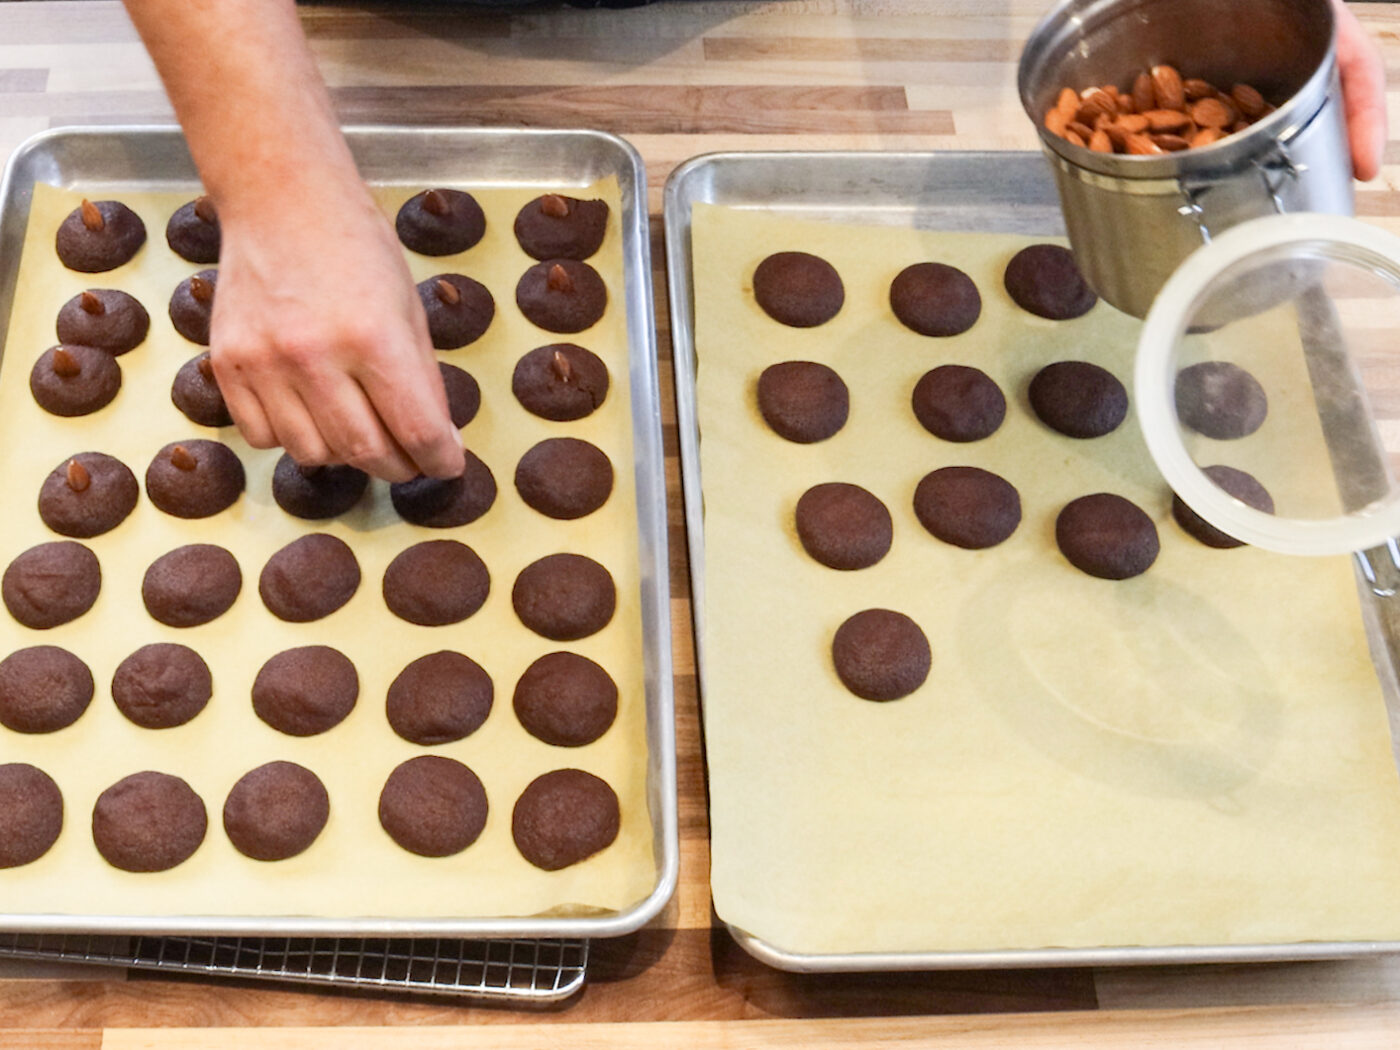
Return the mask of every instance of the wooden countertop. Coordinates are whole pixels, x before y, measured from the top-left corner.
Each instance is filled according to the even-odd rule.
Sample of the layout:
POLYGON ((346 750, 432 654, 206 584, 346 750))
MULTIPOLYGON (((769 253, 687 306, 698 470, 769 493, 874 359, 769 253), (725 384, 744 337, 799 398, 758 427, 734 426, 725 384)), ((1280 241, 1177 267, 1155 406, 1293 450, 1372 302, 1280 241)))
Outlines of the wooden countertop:
MULTIPOLYGON (((354 1048, 740 1046, 804 1047, 889 1046, 934 1042, 947 1048, 1173 1046, 1391 1048, 1400 1038, 1400 959, 1270 965, 833 976, 784 975, 750 959, 715 923, 708 897, 706 816, 666 324, 659 204, 666 177, 679 161, 702 152, 736 149, 1033 149, 1036 140, 1016 101, 1014 69, 1021 43, 1049 0, 781 0, 775 3, 695 0, 620 12, 544 8, 507 16, 440 6, 308 7, 302 16, 344 121, 597 127, 625 135, 647 159, 651 193, 671 528, 682 852, 681 887, 660 920, 633 936, 594 944, 587 987, 568 1005, 542 1013, 469 1006, 448 1001, 296 990, 287 987, 0 963, 0 1048, 354 1048)), ((171 109, 119 2, 0 3, 0 155, 6 156, 31 133, 67 123, 169 122, 171 109)), ((1384 175, 1359 194, 1358 212, 1400 232, 1400 143, 1390 143, 1384 175)), ((1392 84, 1400 88, 1400 8, 1360 3, 1355 8, 1384 47, 1392 84)), ((1400 99, 1391 92, 1392 128, 1400 127, 1400 99)))

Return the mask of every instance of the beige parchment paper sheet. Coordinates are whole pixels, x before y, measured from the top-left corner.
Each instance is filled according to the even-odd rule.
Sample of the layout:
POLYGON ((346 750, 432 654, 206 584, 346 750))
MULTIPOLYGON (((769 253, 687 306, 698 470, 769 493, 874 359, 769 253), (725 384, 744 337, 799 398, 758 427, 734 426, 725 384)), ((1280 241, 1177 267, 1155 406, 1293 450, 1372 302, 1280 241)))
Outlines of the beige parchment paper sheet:
MULTIPOLYGON (((1348 560, 1290 559, 1253 549, 1213 551, 1182 533, 1170 516, 1170 496, 1144 448, 1133 413, 1111 436, 1079 442, 1048 431, 1032 414, 1024 391, 1037 369, 1057 359, 1093 360, 1129 384, 1138 323, 1101 303, 1081 319, 1056 324, 1019 311, 1002 289, 1002 268, 1028 238, 843 226, 697 204, 693 216, 699 408, 705 512, 704 712, 711 799, 713 896, 720 917, 783 950, 802 953, 910 952, 1075 946, 1233 944, 1400 937, 1400 793, 1384 709, 1348 560), (845 617, 867 607, 891 607, 914 617, 930 640, 934 660, 926 684, 905 699, 881 705, 860 700, 841 687, 830 662, 830 639, 845 617), (933 539, 912 514, 912 492, 925 472, 956 463, 992 469, 1019 487, 1024 519, 1011 539, 988 551, 964 551, 933 539), (1121 583, 1094 579, 1069 566, 1054 545, 1054 516, 1071 498, 1105 490, 1131 498, 1155 519, 1162 553, 1147 574, 1121 583), (859 483, 882 499, 894 518, 894 548, 876 567, 846 574, 807 558, 791 524, 796 499, 812 484, 835 480, 859 483), (764 366, 787 359, 821 360, 838 370, 851 390, 850 421, 832 440, 802 447, 773 435, 756 411, 755 383, 764 366), (993 437, 965 446, 940 441, 919 427, 908 402, 918 376, 942 362, 977 365, 1008 395, 1008 418, 993 437), (847 299, 835 320, 805 332, 775 324, 754 304, 749 276, 767 253, 792 249, 823 255, 842 273, 847 299), (943 260, 970 273, 984 297, 981 320, 963 336, 931 340, 902 328, 888 311, 888 283, 908 263, 943 260)), ((1268 342, 1253 369, 1275 397, 1268 342)))
MULTIPOLYGON (((495 320, 480 341, 439 356, 470 371, 482 388, 482 409, 463 431, 464 442, 492 468, 498 500, 481 520, 444 531, 408 525, 392 511, 386 484, 377 481, 355 511, 326 523, 303 522, 282 512, 271 498, 270 479, 279 452, 251 450, 231 427, 216 431, 190 423, 171 403, 168 389, 179 365, 202 350, 177 335, 166 309, 175 284, 196 270, 164 244, 166 220, 193 192, 120 193, 146 224, 149 240, 132 262, 105 275, 67 272, 55 258, 52 233, 82 195, 37 185, 0 380, 0 434, 7 512, 0 538, 0 564, 34 544, 53 539, 34 506, 42 478, 73 452, 98 449, 126 461, 140 480, 154 451, 173 439, 216 436, 237 451, 247 470, 248 489, 233 508, 205 521, 181 521, 157 511, 145 498, 121 527, 87 542, 101 561, 104 587, 94 609, 72 624, 48 631, 31 631, 0 614, 0 650, 47 643, 65 646, 88 662, 98 686, 93 704, 72 727, 43 737, 0 730, 0 761, 29 761, 52 774, 65 795, 65 830, 49 854, 29 866, 0 872, 0 912, 133 916, 499 917, 617 911, 646 898, 657 880, 646 794, 646 744, 636 516, 617 184, 609 179, 587 192, 609 200, 613 223, 594 263, 610 289, 610 308, 597 326, 570 338, 603 357, 613 380, 605 404, 584 421, 554 424, 527 414, 510 392, 511 371, 523 352, 560 339, 529 324, 514 307, 514 283, 531 263, 511 234, 514 214, 539 188, 473 190, 488 216, 486 237, 466 253, 433 259, 407 253, 415 280, 456 271, 484 282, 496 300, 495 320), (54 342, 53 321, 61 304, 85 287, 119 287, 134 294, 152 315, 147 343, 121 358, 125 385, 112 404, 87 418, 59 419, 37 409, 26 385, 34 358, 54 342), (128 874, 107 866, 91 843, 90 814, 97 795, 117 779, 145 768, 181 775, 203 797, 211 822, 206 840, 191 860, 164 874, 128 874), (466 762, 482 779, 491 806, 486 828, 475 844, 452 858, 426 859, 399 849, 377 824, 377 798, 385 778, 398 763, 429 752, 466 762), (622 804, 619 840, 594 858, 554 874, 535 869, 518 854, 510 834, 511 808, 534 776, 568 765, 589 770, 613 784, 622 804), (315 844, 299 857, 271 864, 244 858, 222 831, 221 810, 229 788, 250 768, 277 759, 299 762, 319 774, 331 795, 330 823, 315 844), (446 647, 464 652, 490 672, 496 690, 492 712, 481 730, 456 743, 423 749, 394 735, 383 712, 387 686, 408 661, 446 647), (531 661, 561 647, 580 652, 605 666, 620 687, 618 720, 598 742, 579 749, 554 748, 527 735, 510 709, 513 686, 531 661), (254 716, 249 698, 253 677, 266 659, 287 647, 319 643, 337 646, 355 662, 360 678, 360 701, 345 722, 321 735, 300 740, 276 732, 254 716), (395 555, 417 541, 458 539, 478 551, 491 572, 491 594, 482 609, 462 624, 430 629, 400 621, 383 606, 382 573, 395 555), (509 596, 516 574, 538 557, 559 551, 584 552, 609 568, 617 584, 618 612, 604 631, 576 643, 552 643, 521 626, 509 596), (127 723, 110 700, 110 681, 118 662, 144 643, 172 640, 195 648, 212 667, 215 694, 205 711, 186 726, 152 732, 127 723), (360 562, 363 583, 348 605, 316 623, 286 624, 269 614, 257 596, 257 577, 270 555, 295 538, 320 530, 350 542, 360 562), (236 555, 243 573, 243 592, 230 612, 206 626, 167 628, 148 617, 139 597, 143 571, 160 554, 193 541, 223 544, 236 555), (513 486, 514 467, 525 450, 548 436, 587 438, 609 453, 615 468, 615 489, 603 509, 578 521, 552 521, 523 504, 513 486)), ((376 191, 389 217, 414 190, 397 186, 376 191)))

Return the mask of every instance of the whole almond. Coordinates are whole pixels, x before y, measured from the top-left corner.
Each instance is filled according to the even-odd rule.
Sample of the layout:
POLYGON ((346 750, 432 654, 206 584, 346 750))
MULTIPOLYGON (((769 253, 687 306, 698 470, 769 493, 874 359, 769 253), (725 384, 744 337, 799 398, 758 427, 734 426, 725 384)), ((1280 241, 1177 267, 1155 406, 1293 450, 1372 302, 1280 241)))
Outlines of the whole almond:
POLYGON ((1081 93, 1082 103, 1095 105, 1109 112, 1116 112, 1116 103, 1113 96, 1101 87, 1090 87, 1081 93))
POLYGON ((1246 84, 1235 84, 1229 94, 1242 115, 1252 120, 1257 119, 1265 113, 1268 104, 1261 94, 1251 86, 1246 84))
POLYGON ((453 306, 458 305, 461 300, 461 292, 455 284, 445 279, 440 278, 435 283, 435 295, 444 305, 453 306))
POLYGON ((1081 104, 1071 122, 1075 122, 1088 126, 1092 126, 1097 116, 1105 113, 1116 114, 1116 107, 1108 97, 1101 92, 1097 96, 1081 104))
POLYGON ((1052 108, 1046 114, 1044 124, 1047 131, 1057 136, 1063 137, 1068 120, 1063 111, 1057 108, 1052 108))
POLYGON ((84 290, 80 296, 80 306, 83 311, 94 316, 104 315, 106 311, 105 303, 92 290, 84 290))
POLYGON ((1184 96, 1187 101, 1193 101, 1207 97, 1214 97, 1219 94, 1218 90, 1209 82, 1199 78, 1189 78, 1183 80, 1183 88, 1184 96))
POLYGON ((1081 100, 1078 94, 1071 88, 1065 86, 1059 94, 1055 108, 1062 112, 1066 120, 1071 119, 1080 107, 1081 100))
POLYGON ((1153 141, 1164 150, 1171 152, 1183 150, 1189 148, 1189 142, 1181 136, 1168 133, 1157 133, 1150 136, 1153 141))
POLYGON ((1075 121, 1071 121, 1066 125, 1067 130, 1074 133, 1082 139, 1087 142, 1094 132, 1094 128, 1075 121))
POLYGON ((214 293, 214 285, 209 281, 197 275, 190 277, 189 291, 192 298, 201 303, 208 303, 212 301, 214 293))
POLYGON ((1148 127, 1153 131, 1162 132, 1172 132, 1180 130, 1188 124, 1191 119, 1184 113, 1176 110, 1156 109, 1141 115, 1146 118, 1148 127))
POLYGON ((1137 106, 1133 94, 1120 94, 1117 100, 1117 107, 1120 115, 1129 115, 1137 112, 1137 106))
POLYGON ((195 470, 198 464, 196 459, 185 446, 176 444, 171 450, 168 461, 179 470, 187 472, 195 470))
POLYGON ((1121 116, 1116 123, 1127 133, 1140 133, 1147 130, 1149 126, 1149 121, 1145 114, 1140 113, 1121 116))
POLYGON ((1156 99, 1152 76, 1145 72, 1139 74, 1135 79, 1131 93, 1134 103, 1135 112, 1142 113, 1156 107, 1156 99))
POLYGON ((1203 98, 1193 103, 1190 112, 1191 118, 1202 127, 1211 127, 1222 128, 1230 126, 1235 121, 1235 115, 1231 107, 1216 98, 1203 98))
POLYGON ((1237 133, 1246 130, 1250 125, 1248 121, 1240 120, 1231 126, 1229 130, 1230 133, 1237 133))
POLYGON ((1088 148, 1093 151, 1103 153, 1110 153, 1114 151, 1113 141, 1111 140, 1106 128, 1102 128, 1096 130, 1088 141, 1088 148))
POLYGON ((1076 145, 1083 147, 1087 145, 1086 141, 1073 131, 1066 129, 1064 136, 1066 140, 1076 145))
POLYGON ((1151 68, 1151 77, 1157 109, 1182 109, 1185 104, 1184 87, 1179 73, 1173 66, 1162 64, 1151 68))
POLYGON ((1189 143, 1192 148, 1197 148, 1211 144, 1225 137, 1225 132, 1219 128, 1207 127, 1201 129, 1191 138, 1189 143))
POLYGON ((88 489, 91 480, 88 470, 79 462, 75 459, 70 459, 66 468, 66 480, 70 489, 75 492, 82 492, 88 489))
POLYGON ((100 210, 89 199, 83 198, 80 204, 80 212, 83 225, 92 232, 102 232, 105 227, 105 220, 100 210))
POLYGON ((81 374, 81 367, 77 359, 63 346, 55 347, 51 360, 51 366, 53 373, 63 378, 71 378, 81 374))
POLYGON ((1164 150, 1144 134, 1130 134, 1127 139, 1126 152, 1133 155, 1150 155, 1163 154, 1164 150))
POLYGON ((1127 140, 1129 132, 1119 121, 1102 126, 1102 131, 1109 139, 1116 151, 1122 152, 1126 150, 1127 140))

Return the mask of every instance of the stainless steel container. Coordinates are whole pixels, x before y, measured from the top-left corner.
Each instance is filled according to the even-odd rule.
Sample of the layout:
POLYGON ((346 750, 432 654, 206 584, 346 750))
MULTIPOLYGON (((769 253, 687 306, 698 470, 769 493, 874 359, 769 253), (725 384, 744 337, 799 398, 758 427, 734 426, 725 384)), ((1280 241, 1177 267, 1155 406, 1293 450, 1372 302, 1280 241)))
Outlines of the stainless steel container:
POLYGON ((1335 55, 1335 20, 1328 0, 1063 0, 1032 32, 1020 60, 1018 83, 1023 106, 1038 128, 1060 194, 1068 235, 1086 279, 1105 300, 1129 314, 1144 318, 1158 290, 1181 262, 1216 231, 1277 210, 1352 214, 1352 181, 1335 55), (1137 74, 1161 62, 1175 66, 1185 77, 1200 77, 1226 89, 1237 83, 1251 84, 1279 108, 1245 130, 1206 147, 1151 157, 1096 153, 1044 130, 1044 116, 1064 86, 1078 90, 1102 84, 1130 85, 1137 74))

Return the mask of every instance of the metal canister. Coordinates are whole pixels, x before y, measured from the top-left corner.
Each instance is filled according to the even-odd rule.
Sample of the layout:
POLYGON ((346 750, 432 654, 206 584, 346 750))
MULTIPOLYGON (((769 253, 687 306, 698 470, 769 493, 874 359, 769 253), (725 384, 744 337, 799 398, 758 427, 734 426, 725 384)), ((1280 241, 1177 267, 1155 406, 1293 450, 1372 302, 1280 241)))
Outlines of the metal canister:
POLYGON ((1088 282, 1107 302, 1132 315, 1145 316, 1156 294, 1177 266, 1216 231, 1277 210, 1352 214, 1352 178, 1335 54, 1336 22, 1328 0, 1062 0, 1030 35, 1020 60, 1018 83, 1023 106, 1038 128, 1057 183, 1069 239, 1088 282), (1045 130, 1044 118, 1063 87, 1130 86, 1137 75, 1158 64, 1171 64, 1185 76, 1205 79, 1227 91, 1238 82, 1253 86, 1278 108, 1247 128, 1208 146, 1151 156, 1096 153, 1045 130))

